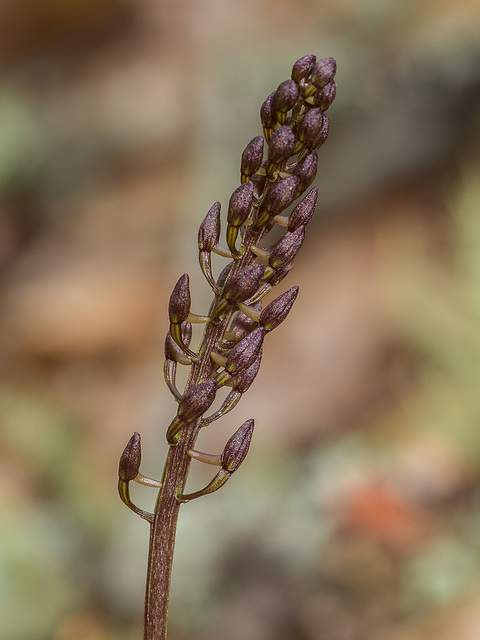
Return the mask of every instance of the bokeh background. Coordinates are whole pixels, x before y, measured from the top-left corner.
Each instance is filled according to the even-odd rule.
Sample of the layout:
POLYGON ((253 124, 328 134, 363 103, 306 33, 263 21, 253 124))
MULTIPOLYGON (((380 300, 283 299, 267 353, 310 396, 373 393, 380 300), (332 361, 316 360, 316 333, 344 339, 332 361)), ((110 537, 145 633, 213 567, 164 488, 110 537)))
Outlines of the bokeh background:
MULTIPOLYGON (((300 284, 300 296, 287 322, 267 339, 263 365, 255 384, 233 413, 202 435, 202 449, 218 453, 235 428, 252 416, 257 426, 251 451, 241 470, 222 491, 181 508, 170 618, 171 640, 428 640, 479 640, 480 629, 480 4, 474 0, 68 0, 1 0, 0 19, 0 637, 9 640, 133 640, 141 636, 148 526, 125 508, 115 494, 118 457, 134 429, 143 434, 143 473, 159 478, 166 450, 164 432, 176 408, 163 383, 163 348, 169 292, 183 271, 191 275, 194 312, 205 312, 210 293, 197 267, 196 227, 214 201, 226 202, 239 181, 239 156, 248 141, 260 133, 259 108, 264 98, 288 77, 294 60, 307 53, 338 58, 338 98, 331 110, 331 137, 319 153, 319 210, 285 287, 300 284)), ((143 508, 152 508, 156 493, 142 487, 133 494, 143 508)), ((210 470, 194 468, 192 488, 208 482, 210 470)))

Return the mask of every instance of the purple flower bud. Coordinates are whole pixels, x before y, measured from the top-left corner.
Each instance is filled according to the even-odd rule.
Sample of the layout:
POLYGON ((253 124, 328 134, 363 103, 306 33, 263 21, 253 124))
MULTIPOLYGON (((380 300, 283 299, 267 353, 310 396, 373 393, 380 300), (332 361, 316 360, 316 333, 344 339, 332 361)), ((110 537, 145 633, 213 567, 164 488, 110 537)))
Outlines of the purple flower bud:
POLYGON ((298 88, 294 80, 289 79, 281 83, 278 87, 275 93, 274 104, 274 108, 277 113, 277 118, 281 123, 285 122, 286 113, 294 107, 297 101, 299 94, 298 88))
POLYGON ((272 129, 276 123, 274 107, 275 92, 272 92, 266 99, 262 105, 260 112, 261 121, 264 128, 267 129, 272 129))
POLYGON ((216 381, 212 379, 199 383, 187 391, 179 402, 177 416, 184 422, 191 422, 201 417, 205 411, 207 411, 213 403, 218 389, 218 385, 216 381))
POLYGON ((292 232, 287 231, 277 243, 273 247, 270 253, 269 262, 270 266, 275 269, 284 265, 291 263, 302 244, 305 237, 305 226, 301 226, 292 232))
MULTIPOLYGON (((186 359, 183 351, 173 339, 170 332, 168 330, 165 342, 165 359, 178 362, 182 362, 186 359)), ((192 335, 192 325, 188 322, 183 322, 181 325, 181 336, 183 344, 188 347, 191 341, 192 335)))
POLYGON ((227 442, 221 456, 221 463, 224 470, 232 473, 237 470, 247 455, 253 434, 254 426, 254 419, 249 419, 243 424, 241 426, 227 442))
POLYGON ((237 187, 230 198, 227 217, 228 224, 235 227, 239 227, 244 224, 250 213, 253 201, 254 183, 250 181, 237 187))
POLYGON ((229 384, 234 390, 242 394, 246 392, 250 387, 254 380, 260 368, 263 350, 261 349, 256 358, 250 366, 232 379, 229 384))
POLYGON ((262 347, 265 334, 265 329, 262 327, 258 327, 237 343, 229 352, 225 366, 226 371, 231 375, 238 374, 248 368, 255 360, 258 356, 262 347))
POLYGON ((175 286, 170 298, 169 305, 169 319, 172 324, 180 324, 187 320, 190 311, 191 301, 189 286, 189 277, 187 273, 180 277, 180 278, 175 286))
POLYGON ((317 154, 315 150, 310 151, 296 169, 295 173, 301 182, 298 189, 298 195, 306 190, 311 184, 316 177, 318 160, 317 154))
POLYGON ((141 462, 141 439, 139 433, 135 432, 128 442, 120 458, 118 474, 120 480, 127 482, 134 480, 138 474, 141 462))
POLYGON ((274 184, 260 208, 258 218, 255 224, 255 228, 259 229, 267 222, 269 218, 279 214, 287 208, 297 198, 297 192, 300 182, 298 177, 292 175, 278 181, 274 184))
POLYGON ((322 108, 323 111, 326 111, 331 105, 335 99, 336 95, 336 85, 334 81, 327 84, 316 92, 314 99, 315 106, 322 108))
POLYGON ((200 226, 198 234, 198 246, 200 250, 209 252, 212 251, 219 241, 221 227, 220 224, 220 214, 221 206, 219 202, 216 202, 209 210, 200 226))
POLYGON ((242 153, 241 162, 241 166, 242 182, 245 177, 247 179, 258 171, 263 161, 264 141, 263 136, 258 136, 253 139, 250 142, 242 153))
POLYGON ((293 66, 292 73, 292 78, 296 83, 300 84, 300 82, 308 77, 314 66, 316 61, 316 55, 307 55, 297 60, 293 66))
POLYGON ((230 281, 225 288, 223 296, 232 303, 242 302, 253 296, 259 287, 265 270, 265 266, 261 264, 255 263, 240 270, 230 281))
POLYGON ((308 149, 315 149, 319 147, 324 143, 328 136, 329 122, 328 117, 321 108, 311 108, 299 122, 297 126, 297 132, 298 138, 308 149))
POLYGON ((294 152, 296 144, 296 140, 293 132, 291 128, 287 126, 281 126, 273 132, 270 142, 268 153, 268 161, 272 163, 279 163, 288 159, 294 152))
POLYGON ((322 87, 334 79, 336 71, 336 63, 335 59, 331 57, 327 57, 317 61, 311 73, 311 78, 312 84, 318 88, 322 87))
POLYGON ((293 210, 288 219, 288 231, 292 232, 301 226, 305 227, 308 223, 314 214, 318 195, 318 188, 313 188, 307 195, 293 210))
POLYGON ((266 331, 271 331, 281 324, 285 319, 290 311, 296 299, 299 290, 298 286, 294 286, 283 294, 268 304, 261 313, 259 323, 264 327, 266 331))

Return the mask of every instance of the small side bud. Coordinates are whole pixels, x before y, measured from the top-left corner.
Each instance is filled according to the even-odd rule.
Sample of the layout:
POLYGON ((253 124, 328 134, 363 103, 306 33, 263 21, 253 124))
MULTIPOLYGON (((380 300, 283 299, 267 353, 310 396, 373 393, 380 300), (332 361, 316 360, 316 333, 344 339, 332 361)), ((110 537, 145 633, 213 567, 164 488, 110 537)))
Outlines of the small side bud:
POLYGON ((298 286, 294 286, 283 294, 268 304, 262 312, 259 321, 260 325, 264 327, 265 331, 271 331, 280 325, 285 320, 291 309, 297 297, 299 289, 298 286))
POLYGON ((268 159, 269 163, 274 163, 276 164, 287 160, 294 152, 296 144, 296 140, 293 132, 291 128, 285 125, 283 125, 274 131, 271 137, 268 153, 268 159))
POLYGON ((282 237, 273 247, 270 254, 269 264, 272 268, 276 269, 280 267, 291 263, 301 247, 305 237, 305 228, 301 226, 292 232, 286 232, 282 237))
POLYGON ((307 195, 293 210, 288 219, 288 231, 292 232, 301 226, 305 227, 311 219, 314 213, 318 196, 318 188, 313 188, 307 195))
POLYGON ((179 403, 178 410, 178 417, 184 422, 191 422, 202 416, 210 407, 213 403, 218 389, 218 385, 216 381, 212 379, 199 383, 187 391, 179 403))
POLYGON ((189 285, 189 277, 187 273, 180 277, 180 278, 175 286, 170 298, 169 305, 169 318, 171 323, 180 325, 182 323, 187 320, 190 311, 191 301, 189 285))
POLYGON ((314 99, 315 106, 322 108, 323 111, 326 111, 331 105, 334 101, 336 96, 336 85, 334 81, 327 84, 316 92, 314 99))
POLYGON ((264 144, 264 136, 258 136, 253 139, 250 142, 242 153, 241 162, 241 168, 242 182, 246 181, 259 170, 263 160, 264 144))
POLYGON ((328 136, 329 125, 329 121, 327 116, 321 108, 313 108, 298 122, 297 131, 298 138, 308 149, 314 149, 318 148, 324 143, 328 136))
POLYGON ((331 57, 327 57, 317 61, 311 73, 311 80, 313 85, 318 88, 321 88, 334 79, 336 72, 336 63, 335 59, 331 57))
POLYGON ((295 170, 295 174, 299 179, 300 183, 298 188, 297 195, 298 196, 308 188, 316 177, 318 161, 317 152, 314 150, 311 150, 295 170))
POLYGON ((254 419, 250 419, 241 425, 241 426, 227 442, 221 456, 221 460, 222 468, 230 473, 234 473, 239 467, 244 460, 248 452, 253 435, 254 425, 254 419))
POLYGON ((282 124, 285 122, 287 112, 295 106, 299 95, 299 90, 294 80, 289 79, 281 83, 278 87, 275 93, 274 103, 274 107, 278 121, 282 124))
POLYGON ((253 264, 241 269, 231 280, 224 289, 224 297, 228 302, 233 303, 242 302, 253 296, 259 287, 264 274, 265 266, 260 264, 253 264))
POLYGON ((273 129, 276 123, 274 107, 275 92, 272 92, 266 99, 262 105, 260 112, 261 122, 264 128, 265 137, 268 143, 269 142, 273 129))
POLYGON ((224 384, 230 377, 238 375, 252 365, 258 356, 262 348, 264 337, 266 333, 264 327, 258 327, 236 344, 229 353, 225 365, 225 371, 221 373, 217 379, 219 385, 224 384))
POLYGON ((253 201, 254 184, 250 181, 237 187, 230 198, 227 217, 228 224, 232 226, 238 227, 244 224, 250 213, 253 201))
POLYGON ((120 458, 118 474, 120 480, 127 482, 133 481, 138 474, 141 462, 141 438, 139 433, 135 432, 129 440, 120 458))
POLYGON ((316 55, 307 55, 297 60, 293 66, 292 71, 292 78, 295 82, 299 84, 308 77, 312 70, 315 64, 316 60, 316 55))
POLYGON ((261 349, 253 363, 246 369, 227 382, 227 385, 231 387, 237 392, 241 394, 245 393, 251 386, 260 368, 263 353, 263 349, 261 349))
POLYGON ((198 246, 200 250, 208 252, 212 251, 217 244, 219 240, 221 228, 220 217, 221 206, 219 202, 216 202, 209 210, 200 226, 198 234, 198 246))
POLYGON ((262 203, 257 220, 255 224, 255 229, 259 229, 265 225, 271 217, 279 214, 287 208, 294 201, 297 196, 297 192, 300 182, 298 177, 293 175, 277 181, 273 186, 264 202, 262 203))

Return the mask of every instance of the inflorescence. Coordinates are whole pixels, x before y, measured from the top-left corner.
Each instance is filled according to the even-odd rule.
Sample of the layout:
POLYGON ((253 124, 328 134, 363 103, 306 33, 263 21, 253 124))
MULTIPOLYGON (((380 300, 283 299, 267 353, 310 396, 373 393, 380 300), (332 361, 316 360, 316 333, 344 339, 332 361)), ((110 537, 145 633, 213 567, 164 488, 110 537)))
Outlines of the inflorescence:
MULTIPOLYGON (((287 275, 304 240, 306 227, 314 212, 319 191, 313 187, 287 216, 286 211, 311 185, 317 173, 317 150, 327 139, 330 124, 326 112, 334 100, 336 92, 335 78, 336 64, 333 58, 316 59, 312 54, 298 60, 293 66, 291 79, 286 80, 264 101, 260 112, 264 135, 255 137, 246 147, 241 156, 241 182, 230 198, 226 219, 225 246, 220 244, 221 226, 221 205, 217 201, 209 210, 199 228, 198 245, 200 267, 215 296, 207 316, 192 314, 188 274, 184 274, 174 287, 169 304, 170 327, 165 342, 165 380, 178 405, 176 414, 167 430, 166 436, 169 447, 177 447, 183 434, 191 446, 199 431, 233 409, 254 381, 260 367, 264 337, 284 321, 297 298, 298 287, 294 286, 265 306, 260 301, 287 275), (177 364, 191 366, 191 372, 183 394, 176 387, 177 364), (192 323, 205 323, 203 338, 197 351, 191 349, 192 323), (211 253, 228 258, 229 262, 217 278, 212 273, 211 253), (215 400, 218 390, 225 385, 231 389, 219 409, 210 415, 206 415, 215 400), (264 246, 264 240, 275 225, 285 229, 281 238, 269 246, 264 246)), ((255 423, 251 418, 243 424, 228 441, 221 455, 204 454, 190 446, 185 452, 192 459, 219 466, 220 470, 204 489, 188 494, 183 494, 183 486, 176 487, 177 502, 186 502, 219 489, 239 467, 247 454, 255 423)), ((161 482, 144 477, 139 471, 141 458, 139 433, 134 433, 122 454, 119 467, 119 490, 122 500, 144 519, 153 522, 154 515, 137 508, 129 498, 129 481, 135 481, 148 486, 161 487, 161 482)))

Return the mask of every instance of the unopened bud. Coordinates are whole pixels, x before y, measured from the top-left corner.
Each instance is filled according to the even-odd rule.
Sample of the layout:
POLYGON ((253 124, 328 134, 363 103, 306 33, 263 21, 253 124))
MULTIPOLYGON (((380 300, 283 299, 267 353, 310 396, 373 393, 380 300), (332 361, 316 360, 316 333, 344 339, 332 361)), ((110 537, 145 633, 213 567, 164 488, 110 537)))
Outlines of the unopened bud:
POLYGON ((253 382, 260 368, 263 350, 261 348, 256 358, 249 367, 237 375, 227 383, 230 386, 236 391, 242 394, 247 391, 253 382))
POLYGON ((313 108, 307 112, 299 122, 297 128, 298 139, 309 149, 315 149, 321 146, 328 137, 329 123, 328 117, 321 108, 313 108))
POLYGON ((297 198, 297 192, 300 181, 298 177, 293 175, 277 181, 273 186, 260 209, 258 219, 255 224, 256 229, 261 228, 272 217, 279 214, 287 208, 297 198))
POLYGON ((226 300, 232 303, 242 302, 252 297, 255 293, 260 285, 265 270, 265 266, 260 264, 255 263, 240 270, 228 283, 224 291, 224 296, 226 300))
POLYGON ((279 163, 287 160, 294 152, 296 144, 295 136, 291 128, 284 125, 274 131, 271 138, 268 153, 268 161, 272 163, 279 163))
POLYGON ((336 85, 334 81, 327 84, 316 92, 314 99, 315 106, 322 108, 323 111, 326 111, 331 105, 334 101, 336 96, 336 85))
POLYGON ((334 79, 336 71, 336 63, 335 59, 331 57, 327 57, 317 61, 311 73, 311 78, 312 84, 318 88, 322 87, 334 79))
POLYGON ((232 473, 237 470, 247 455, 253 434, 254 426, 254 419, 249 419, 243 424, 241 426, 227 442, 221 456, 221 463, 224 470, 232 473))
POLYGON ((294 80, 289 79, 281 83, 278 87, 275 93, 274 108, 276 112, 277 118, 281 124, 285 122, 287 112, 295 106, 299 95, 299 90, 294 80))
POLYGON ((250 142, 242 153, 241 162, 241 167, 242 181, 244 181, 257 172, 261 165, 263 160, 264 142, 264 136, 258 136, 253 139, 250 142))
POLYGON ((308 223, 314 214, 318 195, 318 188, 313 188, 307 195, 293 210, 288 219, 288 231, 292 232, 301 226, 305 227, 308 223))
POLYGON ((292 232, 287 231, 277 243, 273 247, 270 254, 269 263, 270 267, 275 269, 281 266, 291 263, 301 247, 305 237, 305 228, 302 225, 292 232))
POLYGON ((298 286, 294 286, 283 294, 268 304, 261 313, 259 323, 267 331, 271 331, 280 325, 285 319, 289 313, 296 299, 299 290, 298 286))
POLYGON ((235 227, 238 227, 244 224, 250 213, 253 201, 254 186, 253 182, 249 181, 237 187, 230 198, 227 217, 228 224, 235 227))
POLYGON ((316 55, 308 55, 301 58, 294 63, 292 70, 292 79, 297 83, 299 83, 307 78, 311 72, 315 64, 316 60, 316 55))
POLYGON ((218 385, 216 381, 212 379, 197 384, 186 392, 179 403, 178 409, 177 413, 182 422, 191 422, 202 416, 205 411, 213 404, 218 389, 218 385))
POLYGON ((190 311, 191 301, 189 286, 189 277, 187 273, 180 277, 180 278, 175 286, 170 298, 169 305, 169 319, 172 324, 180 324, 187 320, 190 311))
POLYGON ((127 482, 132 481, 137 477, 141 462, 141 438, 139 433, 135 432, 128 442, 120 458, 118 474, 120 480, 127 482))
MULTIPOLYGON (((235 333, 238 338, 240 339, 249 333, 256 327, 258 323, 253 319, 241 311, 239 311, 234 316, 230 325, 229 330, 235 333)), ((259 302, 251 306, 257 311, 261 311, 261 303, 259 302)))
POLYGON ((198 234, 198 246, 200 250, 209 252, 212 251, 219 241, 221 227, 220 224, 220 214, 221 206, 219 202, 216 202, 209 210, 200 226, 198 234))
POLYGON ((299 195, 305 191, 311 184, 316 177, 318 160, 316 151, 314 149, 308 153, 304 159, 296 169, 295 172, 300 182, 297 194, 299 195))
POLYGON ((249 367, 255 360, 258 356, 262 347, 265 334, 265 329, 262 327, 258 327, 237 343, 230 351, 227 357, 225 368, 230 375, 238 374, 249 367))
POLYGON ((264 128, 267 129, 272 129, 276 123, 274 107, 275 92, 272 92, 266 99, 262 105, 260 112, 261 121, 264 128))

